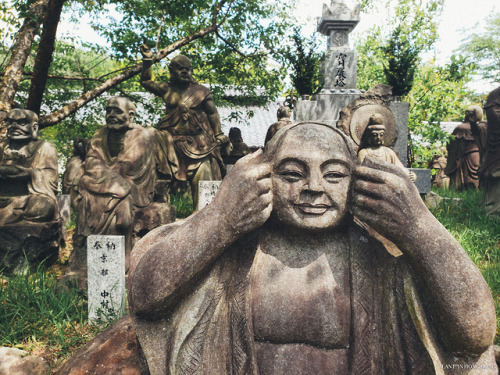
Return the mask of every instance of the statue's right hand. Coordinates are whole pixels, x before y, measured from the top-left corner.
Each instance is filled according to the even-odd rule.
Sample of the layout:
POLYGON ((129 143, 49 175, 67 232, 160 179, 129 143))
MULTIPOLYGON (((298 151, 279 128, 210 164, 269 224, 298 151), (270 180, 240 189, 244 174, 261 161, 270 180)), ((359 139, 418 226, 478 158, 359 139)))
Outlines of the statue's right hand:
POLYGON ((220 218, 228 226, 232 233, 238 237, 259 227, 265 223, 269 217, 272 210, 272 189, 271 174, 272 168, 270 163, 262 162, 262 149, 240 159, 225 177, 214 199, 207 209, 213 209, 221 212, 220 218))
POLYGON ((143 58, 152 59, 154 55, 153 51, 150 48, 147 44, 144 44, 140 45, 140 51, 143 57, 143 58))

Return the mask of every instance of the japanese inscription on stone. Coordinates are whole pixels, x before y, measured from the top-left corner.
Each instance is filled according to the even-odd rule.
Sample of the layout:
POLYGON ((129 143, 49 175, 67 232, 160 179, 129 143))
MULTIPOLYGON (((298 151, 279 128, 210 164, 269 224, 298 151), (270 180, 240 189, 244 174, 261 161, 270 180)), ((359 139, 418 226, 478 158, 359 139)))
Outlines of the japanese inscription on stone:
POLYGON ((199 181, 199 194, 198 205, 197 209, 200 210, 209 204, 215 196, 216 193, 220 185, 221 181, 199 181))
POLYGON ((346 85, 346 80, 347 78, 345 74, 345 59, 348 55, 341 53, 340 54, 336 56, 337 64, 337 69, 335 77, 335 87, 345 87, 346 85))
POLYGON ((99 325, 108 321, 112 321, 124 315, 125 309, 125 236, 98 235, 92 235, 87 237, 88 286, 89 323, 99 325))

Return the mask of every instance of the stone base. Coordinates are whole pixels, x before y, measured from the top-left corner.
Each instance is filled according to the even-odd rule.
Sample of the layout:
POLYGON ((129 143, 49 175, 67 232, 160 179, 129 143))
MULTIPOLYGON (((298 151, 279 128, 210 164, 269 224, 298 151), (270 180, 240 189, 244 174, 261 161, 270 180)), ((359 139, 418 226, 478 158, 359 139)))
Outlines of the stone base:
POLYGON ((23 222, 0 226, 0 268, 4 268, 5 271, 15 273, 22 272, 27 266, 37 264, 45 260, 46 264, 50 265, 57 260, 59 252, 59 247, 61 236, 61 222, 58 220, 46 223, 33 223, 23 222))
POLYGON ((146 362, 141 356, 134 328, 132 326, 130 316, 125 316, 104 331, 99 334, 92 340, 73 354, 69 360, 56 369, 54 373, 58 375, 75 375, 92 374, 101 375, 116 374, 143 375, 150 374, 146 362))

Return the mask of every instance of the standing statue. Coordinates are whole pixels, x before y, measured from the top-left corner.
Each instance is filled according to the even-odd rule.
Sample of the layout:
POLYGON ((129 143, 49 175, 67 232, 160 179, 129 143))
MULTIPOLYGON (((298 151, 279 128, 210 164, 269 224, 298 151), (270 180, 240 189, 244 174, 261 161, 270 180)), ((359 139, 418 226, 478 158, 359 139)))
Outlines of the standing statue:
POLYGON ((198 181, 222 180, 221 167, 223 167, 219 146, 228 144, 230 139, 222 133, 220 119, 211 91, 193 80, 191 61, 186 56, 180 55, 173 58, 169 66, 170 81, 158 83, 152 80, 152 63, 153 53, 147 45, 141 45, 141 52, 143 56, 143 66, 140 84, 147 90, 164 100, 166 107, 166 115, 160 120, 158 138, 158 171, 160 179, 184 181, 189 181, 195 208, 198 194, 198 181))
POLYGON ((486 127, 485 123, 481 121, 483 114, 482 108, 476 105, 472 105, 467 108, 465 115, 464 122, 456 127, 452 133, 454 137, 447 146, 448 158, 445 174, 450 177, 450 186, 458 190, 471 188, 476 190, 479 186, 479 170, 481 162, 480 160, 479 143, 485 142, 475 137, 472 132, 471 123, 479 123, 478 127, 486 127))
POLYGON ((73 140, 74 152, 72 157, 67 161, 62 180, 62 193, 70 195, 71 208, 77 213, 79 203, 81 196, 79 192, 79 182, 81 177, 84 173, 84 163, 89 144, 89 139, 77 137, 73 140))
POLYGON ((23 264, 26 256, 30 263, 49 257, 53 260, 57 259, 60 230, 59 213, 56 198, 58 179, 57 151, 54 146, 43 140, 38 139, 38 116, 30 110, 14 109, 8 112, 4 121, 7 128, 7 139, 0 142, 0 267, 15 268, 23 264))
POLYGON ((492 344, 496 329, 495 310, 491 293, 480 272, 458 243, 426 208, 417 190, 400 168, 387 163, 359 163, 352 141, 340 131, 321 123, 302 123, 286 127, 277 133, 264 149, 240 159, 228 173, 211 204, 184 220, 152 231, 137 244, 132 255, 129 294, 131 312, 138 337, 152 375, 196 373, 206 374, 423 374, 443 373, 444 366, 478 366, 483 374, 497 374, 492 344), (382 245, 356 224, 353 215, 396 243, 404 255, 397 257, 390 255, 382 245))
POLYGON ((477 141, 480 151, 481 157, 480 180, 480 186, 484 193, 483 201, 485 206, 486 212, 490 215, 495 215, 500 217, 500 87, 489 93, 486 104, 484 107, 489 125, 475 121, 471 121, 472 132, 477 141))
POLYGON ((155 143, 154 128, 146 129, 134 123, 136 107, 128 98, 120 97, 114 97, 107 102, 106 111, 106 126, 99 129, 90 141, 83 166, 84 172, 79 181, 79 192, 81 197, 78 201, 77 232, 79 238, 78 245, 82 248, 74 256, 72 260, 76 269, 86 267, 86 260, 85 241, 86 237, 93 234, 108 235, 124 235, 126 239, 126 257, 127 261, 132 247, 132 233, 137 211, 150 207, 153 200, 155 177, 155 158, 154 151, 155 143))
POLYGON ((428 163, 428 168, 434 170, 435 172, 432 177, 432 186, 448 190, 450 185, 450 178, 444 173, 447 163, 446 153, 447 151, 445 147, 442 147, 439 153, 434 154, 432 160, 428 163))
POLYGON ((278 121, 272 124, 268 129, 265 139, 265 144, 273 137, 276 132, 285 126, 286 126, 292 123, 291 119, 290 108, 286 106, 280 106, 277 112, 277 119, 278 121))
POLYGON ((416 179, 416 175, 404 166, 397 155, 391 148, 384 146, 384 137, 386 128, 384 123, 384 119, 382 115, 378 113, 376 113, 369 118, 368 124, 362 138, 360 148, 358 155, 360 162, 363 162, 366 156, 375 159, 384 161, 395 165, 405 172, 413 183, 416 179))

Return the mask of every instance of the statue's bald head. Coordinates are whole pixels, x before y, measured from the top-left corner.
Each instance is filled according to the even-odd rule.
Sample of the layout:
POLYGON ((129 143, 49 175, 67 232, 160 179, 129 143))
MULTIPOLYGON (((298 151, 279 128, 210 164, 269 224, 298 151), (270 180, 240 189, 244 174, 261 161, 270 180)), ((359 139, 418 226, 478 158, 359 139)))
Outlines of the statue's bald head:
POLYGON ((7 130, 7 135, 10 139, 15 140, 37 140, 38 128, 38 115, 34 112, 30 110, 24 109, 20 109, 16 108, 9 111, 5 119, 7 130))
POLYGON ((481 120, 483 116, 483 111, 481 107, 477 105, 470 105, 466 110, 466 121, 472 121, 477 122, 481 121, 481 120))
POLYGON ((172 59, 169 65, 169 67, 188 67, 192 68, 192 64, 191 61, 187 56, 183 55, 178 55, 172 59))
POLYGON ((179 55, 172 59, 169 65, 170 81, 175 84, 183 85, 187 85, 195 82, 192 76, 192 71, 193 71, 191 62, 189 58, 183 55, 179 55))
POLYGON ((125 97, 115 97, 108 100, 106 107, 106 123, 108 128, 115 129, 121 129, 130 128, 133 124, 136 112, 136 107, 133 102, 129 99, 125 97))

